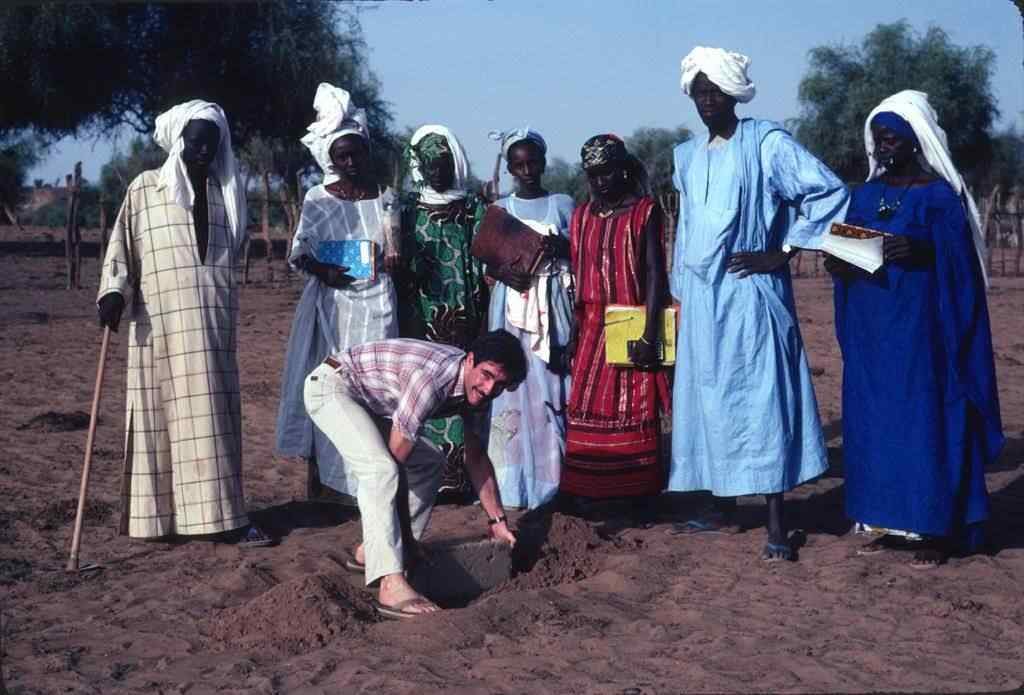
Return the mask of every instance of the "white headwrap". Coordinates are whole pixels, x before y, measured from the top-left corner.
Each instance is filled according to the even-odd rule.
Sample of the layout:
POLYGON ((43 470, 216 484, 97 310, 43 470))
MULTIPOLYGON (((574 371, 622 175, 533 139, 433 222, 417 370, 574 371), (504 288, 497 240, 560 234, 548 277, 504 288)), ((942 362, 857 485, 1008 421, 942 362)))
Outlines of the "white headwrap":
POLYGON ((223 110, 216 104, 200 100, 192 100, 178 105, 156 117, 153 137, 157 144, 170 155, 159 171, 158 189, 168 188, 175 203, 187 210, 192 210, 195 194, 182 157, 184 146, 182 132, 191 120, 206 120, 214 123, 220 131, 220 140, 215 158, 211 165, 210 174, 220 185, 231 232, 237 243, 244 238, 247 219, 245 191, 240 183, 231 143, 230 131, 223 110))
POLYGON ((546 142, 542 136, 536 131, 527 126, 505 131, 500 131, 494 130, 489 132, 489 138, 501 143, 502 154, 507 161, 508 157, 508 152, 511 146, 523 140, 528 140, 533 142, 538 145, 543 153, 547 154, 547 147, 546 142))
POLYGON ((915 90, 904 90, 886 98, 869 113, 864 126, 864 137, 869 165, 868 182, 884 172, 884 167, 875 159, 873 135, 871 129, 871 122, 878 113, 892 112, 904 119, 911 127, 918 140, 924 160, 933 171, 947 181, 961 199, 971 228, 976 252, 985 284, 988 285, 985 242, 983 237, 978 209, 950 155, 946 133, 939 125, 937 115, 928 101, 928 94, 915 90))
POLYGON ((707 78, 725 93, 742 103, 747 103, 754 98, 756 91, 754 83, 750 81, 747 72, 752 60, 744 55, 719 48, 696 46, 681 62, 681 87, 686 94, 690 96, 692 83, 698 74, 703 72, 707 78))
POLYGON ((424 125, 415 132, 410 141, 412 152, 410 159, 410 171, 413 184, 418 187, 420 200, 428 204, 446 204, 468 196, 465 188, 469 175, 469 167, 462 145, 450 130, 443 126, 437 125, 424 125), (435 191, 426 183, 420 168, 420 163, 414 147, 425 137, 432 134, 440 135, 445 138, 451 151, 454 163, 454 180, 451 187, 448 191, 440 192, 435 191))
POLYGON ((340 179, 333 171, 330 155, 330 146, 340 137, 350 134, 357 134, 369 143, 366 112, 352 104, 350 94, 345 90, 326 83, 319 83, 313 103, 318 119, 308 126, 306 135, 301 138, 301 142, 308 148, 318 165, 324 173, 323 184, 329 184, 340 179))

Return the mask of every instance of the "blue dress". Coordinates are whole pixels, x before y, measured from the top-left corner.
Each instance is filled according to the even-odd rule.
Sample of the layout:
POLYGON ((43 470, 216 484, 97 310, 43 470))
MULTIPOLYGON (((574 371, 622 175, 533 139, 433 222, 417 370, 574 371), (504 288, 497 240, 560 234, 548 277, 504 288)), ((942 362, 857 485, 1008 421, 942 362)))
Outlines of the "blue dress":
POLYGON ((774 123, 743 118, 731 139, 710 144, 705 134, 675 148, 675 183, 682 196, 671 280, 672 294, 681 302, 673 400, 672 460, 668 488, 675 491, 709 490, 717 496, 780 493, 825 472, 827 459, 812 381, 798 325, 788 269, 741 278, 726 271, 728 256, 738 252, 779 250, 784 243, 815 249, 829 224, 844 215, 848 199, 846 188, 827 168, 774 123))
POLYGON ((874 274, 835 280, 836 331, 844 362, 842 402, 847 516, 860 523, 923 535, 954 537, 971 550, 980 539, 980 525, 990 514, 983 467, 995 459, 1003 444, 988 313, 983 282, 964 207, 953 189, 943 180, 904 191, 875 180, 854 191, 847 222, 927 241, 935 247, 934 263, 923 267, 905 263, 887 264, 874 274), (888 202, 902 200, 892 218, 881 220, 877 211, 883 194, 888 202))

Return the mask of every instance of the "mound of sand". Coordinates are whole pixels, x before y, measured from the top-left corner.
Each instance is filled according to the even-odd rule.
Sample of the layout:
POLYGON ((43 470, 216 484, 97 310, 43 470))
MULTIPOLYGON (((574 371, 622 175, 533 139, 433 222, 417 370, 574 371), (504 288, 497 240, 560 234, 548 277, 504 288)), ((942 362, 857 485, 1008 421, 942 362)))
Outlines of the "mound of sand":
POLYGON ((243 605, 224 609, 207 623, 209 635, 216 642, 263 651, 271 650, 292 654, 320 648, 343 635, 351 636, 362 632, 366 623, 374 620, 374 611, 366 596, 348 582, 345 576, 321 573, 295 579, 278 585, 243 605))

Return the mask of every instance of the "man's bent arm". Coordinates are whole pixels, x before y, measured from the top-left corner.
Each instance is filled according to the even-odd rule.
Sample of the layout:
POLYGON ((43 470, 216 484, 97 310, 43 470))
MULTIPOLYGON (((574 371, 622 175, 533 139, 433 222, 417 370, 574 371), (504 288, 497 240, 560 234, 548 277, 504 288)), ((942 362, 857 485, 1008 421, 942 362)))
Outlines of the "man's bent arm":
POLYGON ((477 493, 483 508, 489 518, 494 519, 504 515, 504 509, 501 502, 493 466, 483 447, 480 439, 470 424, 470 418, 464 418, 465 463, 472 484, 477 493))
POLYGON ((393 426, 390 432, 388 444, 389 451, 397 463, 404 464, 410 455, 415 445, 415 441, 407 439, 397 428, 393 426))

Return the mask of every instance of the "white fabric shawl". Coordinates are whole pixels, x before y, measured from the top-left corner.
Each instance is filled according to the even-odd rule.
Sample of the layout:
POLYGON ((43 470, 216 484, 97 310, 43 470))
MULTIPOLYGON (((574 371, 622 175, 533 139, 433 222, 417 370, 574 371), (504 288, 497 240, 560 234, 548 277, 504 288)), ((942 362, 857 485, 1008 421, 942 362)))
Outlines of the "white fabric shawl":
POLYGON ((326 83, 319 83, 314 99, 314 106, 318 119, 307 127, 307 134, 300 140, 310 151, 315 160, 324 173, 323 183, 327 185, 338 180, 338 175, 333 172, 333 166, 330 156, 330 146, 340 137, 350 134, 360 135, 369 145, 369 137, 366 112, 352 104, 350 94, 345 90, 326 83))
POLYGON ((446 127, 439 125, 426 125, 419 128, 413 135, 410 141, 412 152, 410 159, 410 172, 413 183, 419 190, 419 199, 428 204, 441 205, 465 198, 468 194, 465 188, 469 175, 469 168, 464 149, 453 133, 446 127), (445 138, 451 151, 454 163, 454 180, 451 189, 442 192, 434 191, 426 182, 421 171, 421 165, 414 147, 425 137, 432 134, 436 134, 445 138))
POLYGON ((696 46, 681 62, 681 87, 686 94, 690 96, 692 83, 698 74, 703 72, 707 78, 724 92, 743 104, 752 100, 756 93, 756 87, 746 74, 752 59, 742 54, 712 47, 696 46))
POLYGON ((930 168, 938 175, 945 179, 959 196, 964 205, 972 232, 976 252, 981 268, 982 277, 987 288, 986 248, 977 207, 962 177, 952 161, 945 132, 938 123, 937 114, 929 103, 927 94, 916 90, 904 90, 886 98, 869 113, 864 126, 864 139, 869 163, 868 182, 885 172, 885 167, 877 161, 874 155, 875 146, 871 129, 871 120, 879 113, 892 112, 904 119, 912 128, 920 144, 921 154, 930 168))
POLYGON ((547 154, 547 147, 546 142, 539 132, 532 129, 528 126, 505 131, 493 130, 489 132, 489 138, 500 143, 502 154, 506 161, 508 160, 508 153, 511 146, 521 141, 528 140, 533 142, 538 145, 543 153, 547 154))
POLYGON ((214 123, 220 131, 220 140, 210 174, 221 186, 225 206, 231 232, 237 245, 245 238, 246 226, 246 195, 240 181, 231 144, 230 132, 224 112, 217 104, 200 100, 192 100, 178 105, 156 117, 153 137, 157 144, 170 155, 159 171, 158 189, 168 188, 175 203, 187 210, 192 210, 195 196, 182 156, 184 145, 182 133, 190 120, 206 120, 214 123))

